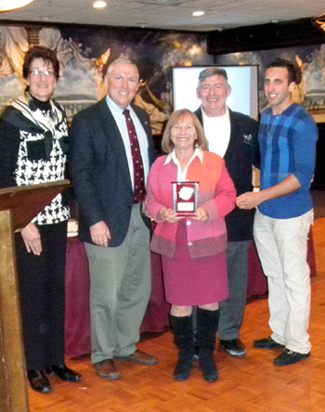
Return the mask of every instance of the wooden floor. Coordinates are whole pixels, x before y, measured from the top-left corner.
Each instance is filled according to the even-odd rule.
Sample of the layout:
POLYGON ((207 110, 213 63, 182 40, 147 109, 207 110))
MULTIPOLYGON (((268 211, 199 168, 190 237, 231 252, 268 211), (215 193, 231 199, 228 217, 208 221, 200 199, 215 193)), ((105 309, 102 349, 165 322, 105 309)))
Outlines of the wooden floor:
POLYGON ((202 378, 200 370, 195 366, 188 381, 183 383, 174 381, 172 373, 176 360, 176 351, 172 342, 172 336, 170 332, 156 338, 140 343, 139 348, 157 356, 160 360, 159 365, 152 367, 146 367, 118 362, 122 377, 121 381, 109 382, 97 378, 88 358, 69 360, 67 364, 83 374, 83 381, 78 384, 65 383, 56 378, 51 379, 53 391, 50 395, 42 395, 29 391, 31 412, 173 412, 209 412, 213 411, 228 412, 325 412, 325 228, 325 219, 315 220, 313 231, 316 257, 317 275, 312 282, 312 308, 310 329, 311 341, 313 346, 311 357, 296 365, 281 368, 273 366, 272 360, 278 354, 274 351, 263 351, 252 348, 253 339, 267 337, 270 332, 268 328, 268 311, 266 299, 254 301, 247 305, 244 324, 242 328, 241 338, 247 347, 248 353, 245 359, 237 359, 220 352, 215 353, 219 372, 219 381, 213 384, 206 383, 202 378))

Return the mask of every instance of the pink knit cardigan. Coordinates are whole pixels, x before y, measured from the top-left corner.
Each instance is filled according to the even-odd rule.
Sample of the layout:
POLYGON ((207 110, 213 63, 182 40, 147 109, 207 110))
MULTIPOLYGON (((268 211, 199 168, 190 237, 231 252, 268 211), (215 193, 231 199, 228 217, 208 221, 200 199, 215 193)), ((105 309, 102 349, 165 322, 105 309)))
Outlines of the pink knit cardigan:
MULTIPOLYGON (((235 208, 236 190, 226 168, 224 160, 216 154, 206 151, 203 154, 203 164, 197 156, 189 166, 186 177, 189 181, 199 181, 198 207, 202 206, 206 209, 209 215, 208 223, 196 222, 190 218, 186 218, 187 237, 189 253, 192 258, 215 255, 225 251, 227 246, 227 237, 225 221, 224 217, 235 208)), ((159 211, 164 207, 173 209, 172 181, 177 181, 177 166, 172 160, 165 166, 166 156, 162 156, 157 159, 152 166, 149 175, 147 187, 146 209, 157 224, 151 242, 150 249, 155 252, 170 257, 174 256, 176 246, 175 242, 178 223, 168 223, 160 218, 159 211)))

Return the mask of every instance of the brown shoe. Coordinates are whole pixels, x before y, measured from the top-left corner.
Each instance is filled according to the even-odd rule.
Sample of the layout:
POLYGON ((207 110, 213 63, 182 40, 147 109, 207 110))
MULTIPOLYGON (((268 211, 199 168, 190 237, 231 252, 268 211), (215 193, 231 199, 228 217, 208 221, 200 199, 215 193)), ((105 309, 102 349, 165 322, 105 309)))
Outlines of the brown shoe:
POLYGON ((103 361, 96 363, 93 365, 96 370, 98 376, 103 379, 108 380, 116 380, 120 379, 120 375, 118 370, 116 368, 114 363, 112 359, 107 359, 103 361))
POLYGON ((133 354, 124 357, 118 356, 114 356, 114 359, 122 361, 127 361, 135 363, 141 365, 152 366, 157 364, 158 363, 158 359, 156 357, 137 349, 133 354))

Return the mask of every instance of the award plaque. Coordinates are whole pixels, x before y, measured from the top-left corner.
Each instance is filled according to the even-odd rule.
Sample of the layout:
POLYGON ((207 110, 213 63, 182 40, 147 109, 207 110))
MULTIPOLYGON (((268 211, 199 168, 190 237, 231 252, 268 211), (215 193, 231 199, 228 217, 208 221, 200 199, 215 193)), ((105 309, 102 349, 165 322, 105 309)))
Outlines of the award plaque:
POLYGON ((172 182, 173 188, 173 201, 174 213, 180 216, 195 216, 197 211, 198 190, 199 182, 187 181, 178 181, 176 182, 172 182))

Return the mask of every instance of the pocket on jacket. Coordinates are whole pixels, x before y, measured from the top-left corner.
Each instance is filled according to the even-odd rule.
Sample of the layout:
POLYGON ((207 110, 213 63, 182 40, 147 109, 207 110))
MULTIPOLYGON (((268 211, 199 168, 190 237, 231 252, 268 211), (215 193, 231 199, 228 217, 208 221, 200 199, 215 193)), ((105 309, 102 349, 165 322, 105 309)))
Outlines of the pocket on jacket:
POLYGON ((38 161, 44 159, 45 159, 45 147, 44 140, 42 139, 40 140, 28 141, 26 142, 27 146, 27 156, 28 160, 33 161, 38 161))

